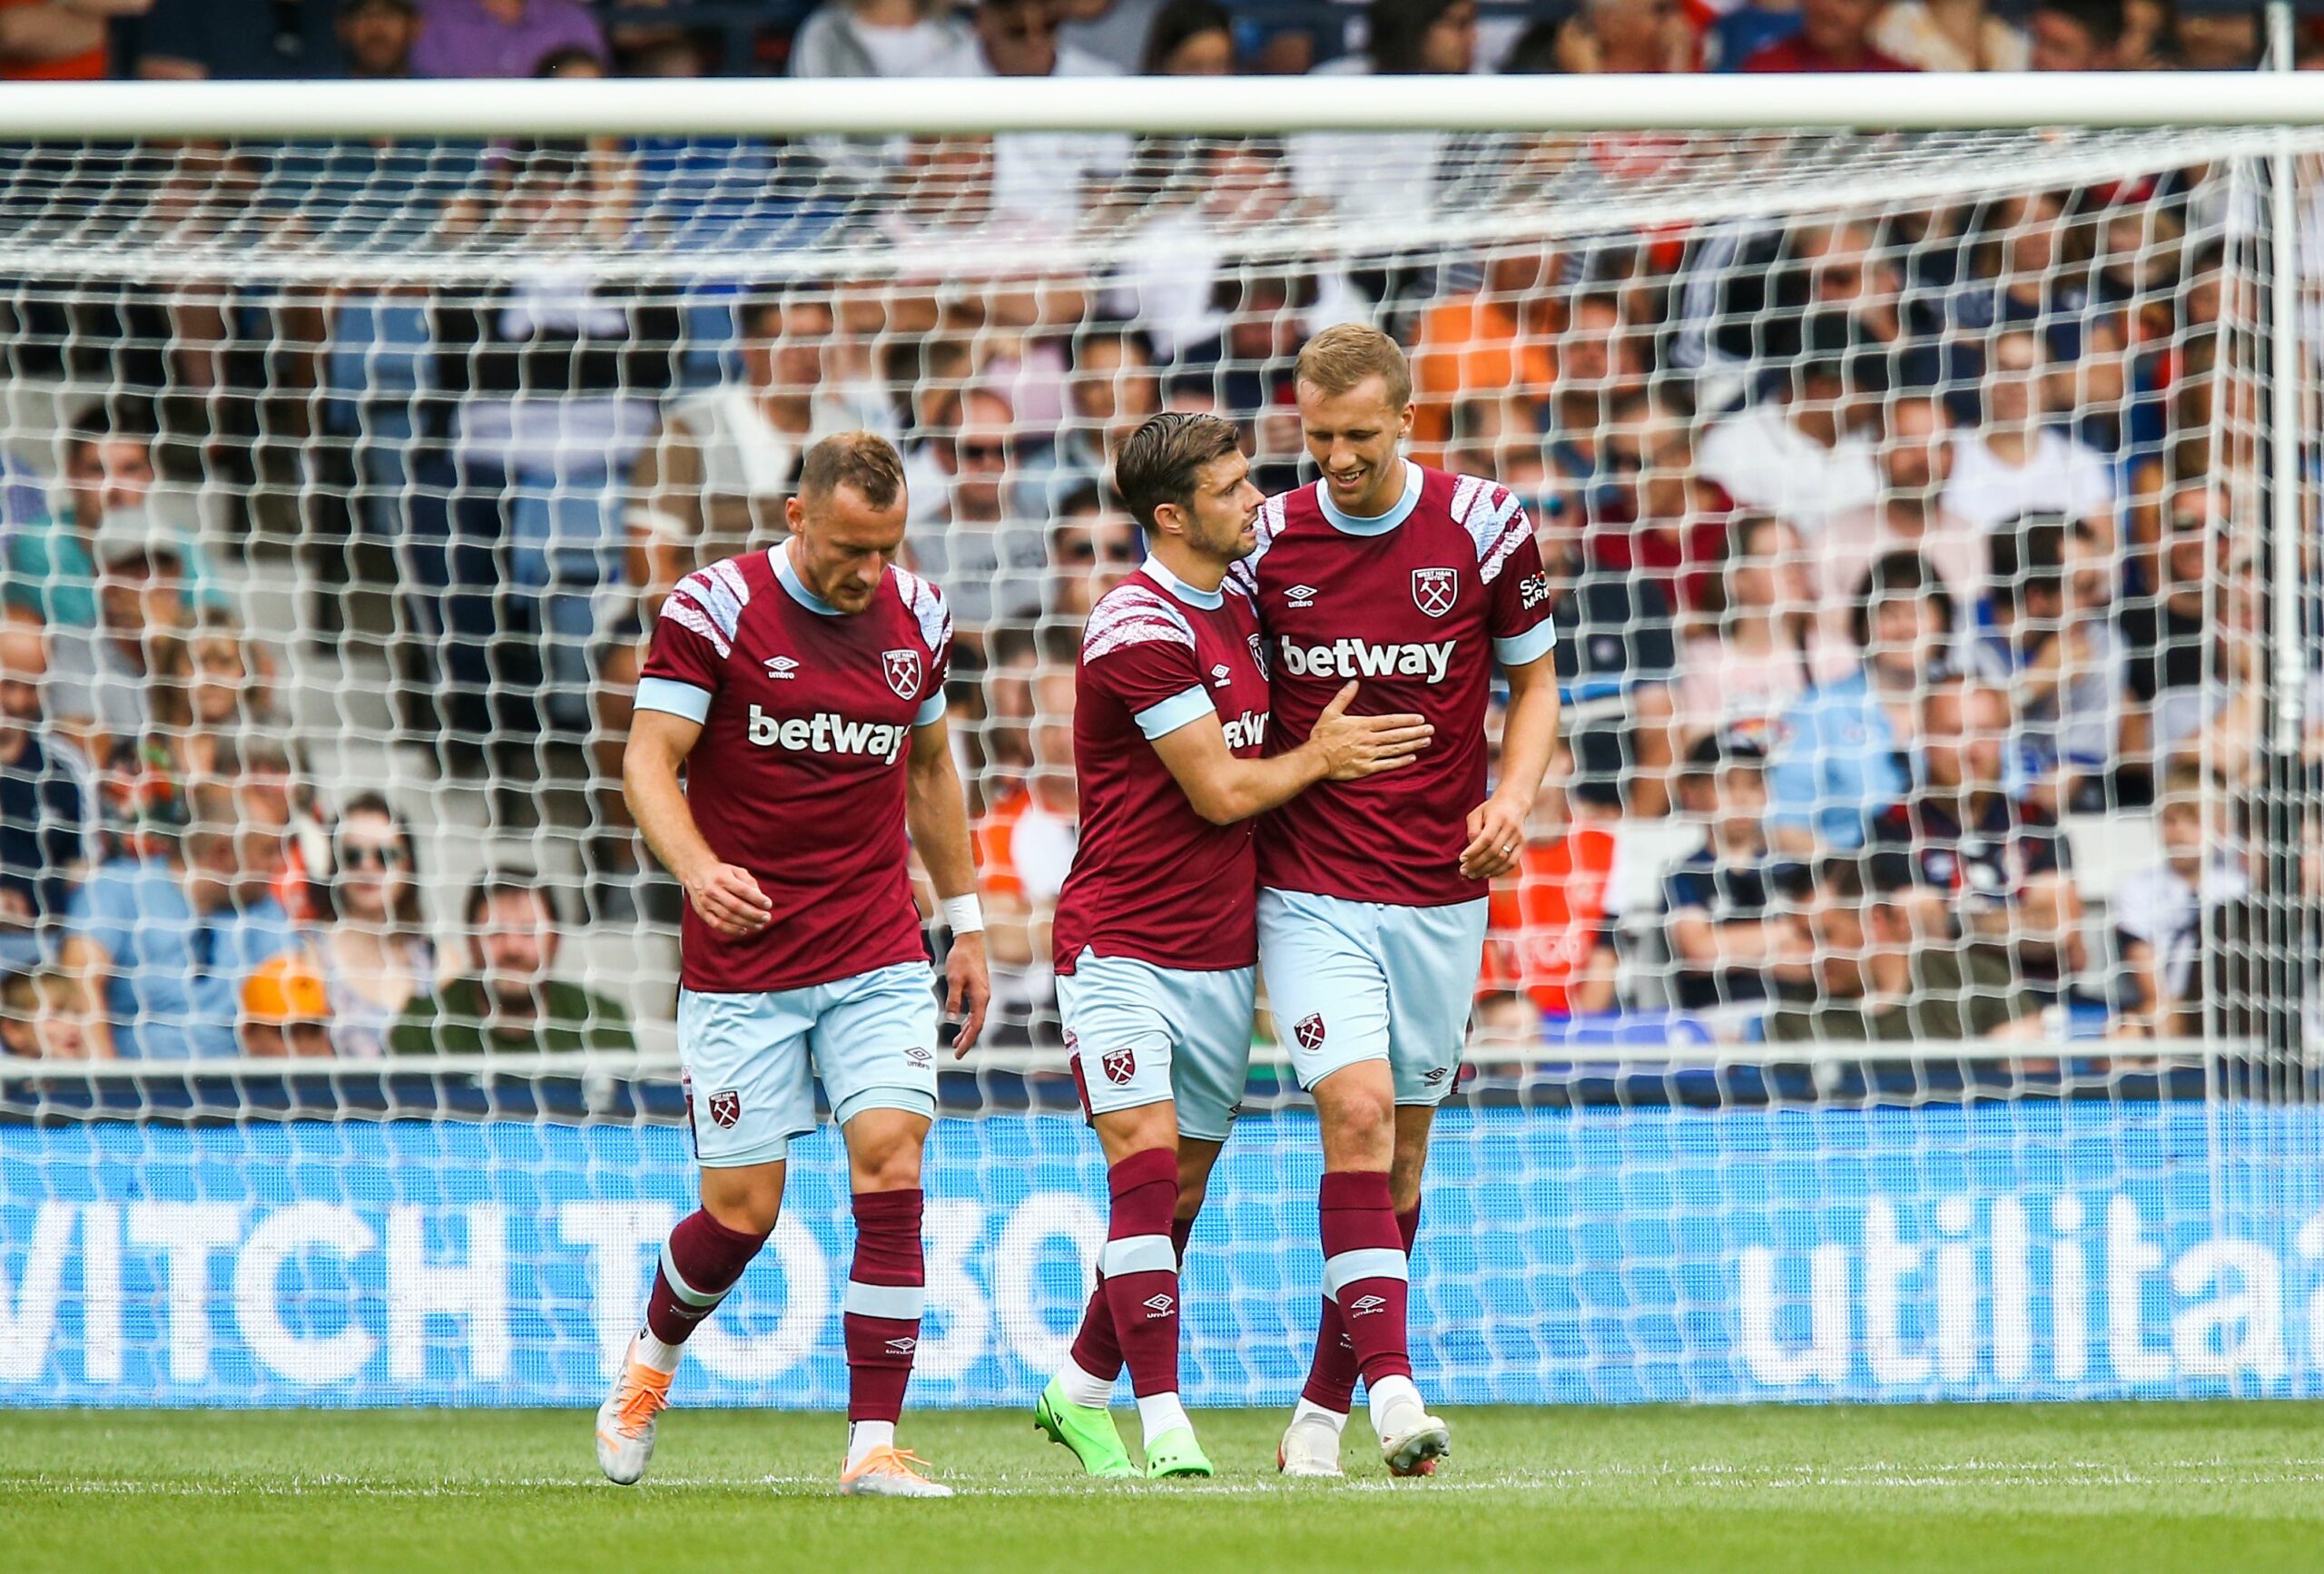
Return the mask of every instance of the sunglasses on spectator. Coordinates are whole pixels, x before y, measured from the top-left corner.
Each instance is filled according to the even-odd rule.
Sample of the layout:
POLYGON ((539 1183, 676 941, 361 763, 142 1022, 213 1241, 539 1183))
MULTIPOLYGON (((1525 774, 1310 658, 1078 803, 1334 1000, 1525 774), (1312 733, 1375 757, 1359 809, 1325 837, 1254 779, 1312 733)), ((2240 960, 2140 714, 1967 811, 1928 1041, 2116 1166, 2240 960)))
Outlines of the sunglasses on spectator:
POLYGON ((402 868, 405 861, 403 851, 396 846, 348 843, 340 849, 340 861, 343 867, 352 869, 376 868, 382 871, 393 871, 402 868))

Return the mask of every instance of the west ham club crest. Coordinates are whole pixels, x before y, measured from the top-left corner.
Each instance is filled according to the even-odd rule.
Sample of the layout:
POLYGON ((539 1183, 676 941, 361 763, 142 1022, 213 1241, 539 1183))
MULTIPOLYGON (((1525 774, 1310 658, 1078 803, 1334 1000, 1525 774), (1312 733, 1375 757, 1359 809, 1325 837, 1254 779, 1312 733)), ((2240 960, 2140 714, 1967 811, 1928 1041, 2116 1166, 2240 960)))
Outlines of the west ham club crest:
POLYGON ((1124 1048, 1107 1051, 1101 1057, 1101 1067, 1108 1081, 1116 1086, 1126 1086, 1131 1082, 1136 1073, 1135 1049, 1124 1048))
POLYGON ((1325 1041, 1325 1024, 1320 1013, 1311 1013, 1295 1024, 1294 1030, 1295 1038, 1300 1047, 1312 1052, 1320 1048, 1325 1041))
POLYGON ((1443 567, 1414 569, 1412 575, 1413 599, 1419 609, 1431 617, 1441 618, 1452 610, 1457 598, 1459 582, 1456 569, 1443 567))
POLYGON ((708 1111, 714 1123, 722 1128, 732 1128, 738 1123, 741 1112, 738 1090, 728 1089, 714 1093, 708 1102, 708 1111))
POLYGON ((911 649, 896 649, 882 652, 882 672, 889 687, 901 698, 909 700, 916 697, 921 684, 921 665, 920 652, 911 649))

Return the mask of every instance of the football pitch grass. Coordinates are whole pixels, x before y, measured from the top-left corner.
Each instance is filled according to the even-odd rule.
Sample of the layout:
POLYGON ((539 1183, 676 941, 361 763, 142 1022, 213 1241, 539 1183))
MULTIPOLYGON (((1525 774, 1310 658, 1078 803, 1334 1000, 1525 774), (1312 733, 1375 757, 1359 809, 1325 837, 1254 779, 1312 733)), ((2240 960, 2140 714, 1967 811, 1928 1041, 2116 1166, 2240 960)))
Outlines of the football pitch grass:
POLYGON ((596 1476, 587 1412, 0 1412, 0 1574, 35 1570, 812 1570, 845 1574, 994 1569, 1174 1574, 1218 1570, 1673 1569, 2324 1569, 2324 1404, 2242 1402, 2001 1407, 1470 1410, 1452 1412, 1457 1455, 1439 1480, 1394 1483, 1358 1459, 1360 1417, 1350 1428, 1347 1481, 1283 1483, 1272 1469, 1279 1411, 1197 1412, 1197 1424, 1222 1475, 1212 1482, 1088 1482, 1015 1411, 908 1414, 903 1438, 963 1495, 942 1503, 840 1500, 832 1492, 843 1423, 832 1415, 673 1411, 647 1484, 617 1490, 596 1476))

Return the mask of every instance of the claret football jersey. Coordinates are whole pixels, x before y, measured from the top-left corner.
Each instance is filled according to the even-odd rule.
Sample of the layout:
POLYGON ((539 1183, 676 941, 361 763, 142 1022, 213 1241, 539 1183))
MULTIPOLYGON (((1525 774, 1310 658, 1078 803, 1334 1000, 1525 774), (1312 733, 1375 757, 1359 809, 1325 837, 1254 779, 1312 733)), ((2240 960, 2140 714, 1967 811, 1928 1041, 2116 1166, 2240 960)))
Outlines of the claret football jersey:
POLYGON ((1151 559, 1098 601, 1085 626, 1078 668, 1074 741, 1082 828, 1073 864, 1063 888, 1052 929, 1055 970, 1069 977, 1083 949, 1190 971, 1251 967, 1256 959, 1256 879, 1250 821, 1216 826, 1196 812, 1152 743, 1204 715, 1216 714, 1231 752, 1241 759, 1259 756, 1267 733, 1269 695, 1256 617, 1246 595, 1233 581, 1217 592, 1196 591, 1151 559))
POLYGON ((636 698, 637 709, 665 711, 701 723, 703 731, 685 764, 686 796, 697 826, 719 858, 750 871, 773 903, 772 922, 756 935, 736 939, 716 934, 687 906, 682 926, 682 982, 691 991, 733 993, 795 989, 927 955, 910 883, 905 806, 911 731, 941 716, 951 634, 950 615, 932 584, 892 566, 865 612, 845 615, 808 590, 780 547, 717 562, 679 581, 659 613, 636 698))
POLYGON ((1484 731, 1493 664, 1522 665, 1551 652, 1550 589, 1527 516, 1514 495, 1492 481, 1437 471, 1407 461, 1405 488, 1396 507, 1376 518, 1350 517, 1331 505, 1321 481, 1270 499, 1261 512, 1259 549, 1238 570, 1253 588, 1272 668, 1271 752, 1304 743, 1323 709, 1351 678, 1362 684, 1354 714, 1416 713, 1434 725, 1433 741, 1414 765, 1353 782, 1320 783, 1265 817, 1256 835, 1260 882, 1267 888, 1419 907, 1482 900, 1487 884, 1459 873, 1468 815, 1487 795, 1487 750, 1484 731))

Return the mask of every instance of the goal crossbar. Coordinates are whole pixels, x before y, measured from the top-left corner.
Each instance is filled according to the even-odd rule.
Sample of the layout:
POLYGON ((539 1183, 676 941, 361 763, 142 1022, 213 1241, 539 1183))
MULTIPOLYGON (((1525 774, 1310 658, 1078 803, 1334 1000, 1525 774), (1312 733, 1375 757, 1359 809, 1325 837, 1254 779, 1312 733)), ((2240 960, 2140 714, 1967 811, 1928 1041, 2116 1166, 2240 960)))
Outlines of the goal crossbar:
POLYGON ((1753 129, 2006 130, 2072 125, 2112 127, 2324 125, 2324 82, 2309 74, 2051 74, 2034 93, 2018 74, 1578 76, 986 79, 915 79, 906 93, 867 92, 863 82, 839 80, 399 82, 19 84, 0 98, 0 138, 15 140, 276 137, 575 137, 591 135, 970 134, 1005 130, 1200 134, 1420 131, 1477 132, 1753 129))

